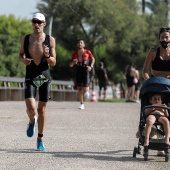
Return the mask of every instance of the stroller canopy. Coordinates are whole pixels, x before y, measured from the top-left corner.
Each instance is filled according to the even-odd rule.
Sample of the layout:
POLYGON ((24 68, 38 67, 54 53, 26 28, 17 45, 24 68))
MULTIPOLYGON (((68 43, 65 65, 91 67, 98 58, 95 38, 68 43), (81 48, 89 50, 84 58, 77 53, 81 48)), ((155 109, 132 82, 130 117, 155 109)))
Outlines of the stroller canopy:
POLYGON ((170 93, 170 79, 165 78, 160 76, 155 76, 157 77, 152 77, 145 81, 142 86, 140 90, 140 97, 141 97, 146 94, 149 93, 170 93))

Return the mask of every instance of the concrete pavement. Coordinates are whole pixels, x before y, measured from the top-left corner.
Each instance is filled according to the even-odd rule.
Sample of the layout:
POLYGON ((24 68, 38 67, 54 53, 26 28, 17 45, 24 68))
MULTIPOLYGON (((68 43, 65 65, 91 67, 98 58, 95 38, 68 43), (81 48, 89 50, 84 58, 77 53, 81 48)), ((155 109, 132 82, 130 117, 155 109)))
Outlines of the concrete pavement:
POLYGON ((149 159, 147 162, 143 161, 143 156, 138 154, 136 158, 133 158, 133 150, 134 146, 137 146, 138 140, 135 136, 139 124, 140 104, 134 103, 112 103, 90 102, 85 103, 85 110, 78 110, 79 102, 49 102, 47 109, 47 120, 44 135, 44 140, 46 149, 45 152, 36 152, 36 142, 37 128, 36 131, 36 135, 31 138, 26 137, 26 130, 28 119, 25 110, 25 103, 24 102, 0 102, 0 170, 79 170, 136 170, 155 169, 153 170, 169 169, 170 163, 165 161, 164 158, 158 157, 156 155, 156 151, 149 151, 149 159))

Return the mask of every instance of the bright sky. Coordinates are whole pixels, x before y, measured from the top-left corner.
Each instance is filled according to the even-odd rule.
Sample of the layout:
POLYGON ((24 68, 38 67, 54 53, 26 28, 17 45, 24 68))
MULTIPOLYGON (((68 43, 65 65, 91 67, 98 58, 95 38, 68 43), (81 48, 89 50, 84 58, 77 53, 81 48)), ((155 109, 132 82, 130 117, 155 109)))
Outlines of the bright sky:
POLYGON ((39 2, 41 2, 41 0, 0 0, 0 15, 7 15, 12 14, 17 18, 24 19, 22 18, 30 19, 32 18, 32 14, 36 12, 40 12, 36 9, 36 4, 39 2))

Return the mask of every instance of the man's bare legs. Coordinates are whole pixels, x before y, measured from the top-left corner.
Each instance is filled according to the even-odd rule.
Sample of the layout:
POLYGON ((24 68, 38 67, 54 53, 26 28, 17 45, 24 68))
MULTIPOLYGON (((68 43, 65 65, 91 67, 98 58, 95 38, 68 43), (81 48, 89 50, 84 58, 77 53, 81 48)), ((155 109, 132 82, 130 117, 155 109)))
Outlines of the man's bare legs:
POLYGON ((81 104, 85 103, 84 102, 83 95, 83 88, 81 87, 77 87, 78 91, 78 98, 81 104))
POLYGON ((103 93, 104 101, 106 98, 106 94, 107 90, 105 89, 104 88, 103 93))
MULTIPOLYGON (((38 132, 39 134, 43 134, 45 122, 46 120, 46 113, 45 115, 46 107, 47 103, 45 102, 41 102, 40 100, 38 104, 38 108, 37 110, 36 103, 36 102, 34 98, 28 98, 25 100, 27 109, 26 111, 29 118, 29 120, 30 124, 34 124, 34 115, 35 117, 38 111, 38 132)), ((38 137, 38 139, 40 139, 43 137, 38 137)))
POLYGON ((33 124, 34 122, 34 116, 36 115, 37 111, 36 106, 36 102, 34 98, 27 98, 26 100, 25 98, 26 107, 27 107, 26 111, 29 118, 30 123, 33 124))
POLYGON ((101 97, 101 90, 99 90, 99 100, 101 97))
POLYGON ((106 99, 106 95, 107 89, 103 89, 103 90, 102 92, 102 89, 99 89, 99 100, 101 97, 101 93, 103 92, 103 99, 106 99))
POLYGON ((27 131, 26 132, 28 137, 32 137, 34 135, 35 131, 35 126, 37 121, 36 112, 37 112, 36 107, 35 99, 33 98, 28 98, 26 99, 25 100, 27 109, 26 110, 27 114, 29 118, 29 123, 27 129, 27 131))
MULTIPOLYGON (((38 110, 37 108, 38 114, 38 134, 43 135, 45 123, 46 123, 46 110, 47 102, 43 102, 39 101, 38 106, 38 110)), ((38 139, 42 139, 43 136, 38 136, 38 139)))
POLYGON ((83 94, 87 92, 89 88, 90 87, 83 87, 83 94))
POLYGON ((88 87, 77 87, 78 91, 78 97, 81 104, 79 108, 80 109, 84 109, 84 92, 85 94, 88 90, 88 87))
POLYGON ((78 91, 78 96, 80 103, 84 103, 84 92, 85 94, 88 90, 88 87, 77 87, 78 91))

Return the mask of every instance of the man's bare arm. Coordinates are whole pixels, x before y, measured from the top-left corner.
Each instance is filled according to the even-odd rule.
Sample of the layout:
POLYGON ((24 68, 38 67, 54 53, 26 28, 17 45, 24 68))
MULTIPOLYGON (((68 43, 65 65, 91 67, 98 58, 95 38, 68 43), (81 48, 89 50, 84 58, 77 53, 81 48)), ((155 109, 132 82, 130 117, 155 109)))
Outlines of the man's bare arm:
POLYGON ((44 50, 44 54, 46 58, 48 63, 49 63, 50 66, 55 66, 56 64, 56 54, 55 47, 56 45, 55 40, 51 35, 50 37, 50 49, 49 51, 49 47, 48 47, 44 45, 43 50, 44 50))

